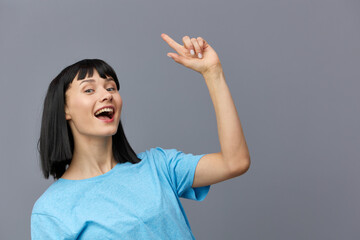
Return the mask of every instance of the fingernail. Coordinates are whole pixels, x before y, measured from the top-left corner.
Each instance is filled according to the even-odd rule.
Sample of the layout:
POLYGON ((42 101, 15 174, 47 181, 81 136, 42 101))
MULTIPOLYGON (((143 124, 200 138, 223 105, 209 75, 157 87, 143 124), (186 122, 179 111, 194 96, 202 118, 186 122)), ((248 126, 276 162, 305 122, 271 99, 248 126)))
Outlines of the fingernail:
POLYGON ((168 54, 166 55, 171 58, 173 58, 168 54))
POLYGON ((202 54, 200 53, 198 53, 198 57, 201 58, 202 58, 202 54))
POLYGON ((191 55, 194 55, 195 53, 193 49, 190 50, 191 55))

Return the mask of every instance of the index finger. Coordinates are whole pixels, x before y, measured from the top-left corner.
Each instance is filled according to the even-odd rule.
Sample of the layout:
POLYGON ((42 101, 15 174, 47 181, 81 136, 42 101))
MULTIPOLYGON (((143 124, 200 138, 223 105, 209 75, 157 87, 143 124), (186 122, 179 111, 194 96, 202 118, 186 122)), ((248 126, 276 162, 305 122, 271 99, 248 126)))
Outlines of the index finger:
POLYGON ((183 49, 180 48, 184 47, 178 43, 171 38, 171 37, 164 33, 162 33, 161 36, 165 42, 167 42, 170 47, 171 47, 178 52, 179 52, 183 49))

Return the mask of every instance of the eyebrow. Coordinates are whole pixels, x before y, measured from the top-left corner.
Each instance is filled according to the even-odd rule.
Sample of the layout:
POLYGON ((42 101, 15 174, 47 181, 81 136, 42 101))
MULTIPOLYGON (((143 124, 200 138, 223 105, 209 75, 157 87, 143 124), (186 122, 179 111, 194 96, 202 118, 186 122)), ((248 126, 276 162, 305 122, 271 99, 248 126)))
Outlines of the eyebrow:
MULTIPOLYGON (((84 80, 77 80, 79 81, 83 81, 78 85, 80 85, 85 82, 95 82, 95 80, 93 79, 88 79, 84 80)), ((105 80, 107 81, 105 82, 114 81, 115 82, 113 78, 109 77, 111 78, 106 78, 105 80)))

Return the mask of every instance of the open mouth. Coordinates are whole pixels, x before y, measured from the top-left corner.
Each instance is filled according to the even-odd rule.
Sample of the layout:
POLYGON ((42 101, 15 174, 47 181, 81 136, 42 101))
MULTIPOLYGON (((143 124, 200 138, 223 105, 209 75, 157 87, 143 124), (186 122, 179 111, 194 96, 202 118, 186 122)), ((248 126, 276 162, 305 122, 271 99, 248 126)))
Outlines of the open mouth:
POLYGON ((103 108, 99 110, 94 114, 96 118, 103 120, 111 120, 113 118, 114 114, 114 109, 112 108, 103 108))

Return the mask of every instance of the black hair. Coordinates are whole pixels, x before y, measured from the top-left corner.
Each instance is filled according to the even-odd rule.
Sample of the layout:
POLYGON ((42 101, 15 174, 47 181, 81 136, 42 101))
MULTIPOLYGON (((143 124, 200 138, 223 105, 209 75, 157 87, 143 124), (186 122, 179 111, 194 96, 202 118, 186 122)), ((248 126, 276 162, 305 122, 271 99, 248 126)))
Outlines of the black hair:
MULTIPOLYGON (((40 156, 41 169, 45 178, 48 179, 51 174, 54 179, 58 179, 65 173, 67 166, 71 163, 74 147, 74 141, 71 129, 65 117, 65 109, 66 99, 65 94, 70 84, 78 73, 78 80, 83 79, 87 76, 92 77, 94 69, 103 79, 110 75, 114 80, 119 91, 120 89, 119 81, 116 74, 112 67, 102 60, 98 59, 84 59, 73 64, 65 68, 50 82, 44 102, 41 126, 40 137, 38 141, 37 146, 40 156)), ((141 161, 136 154, 130 145, 126 137, 120 120, 117 132, 112 137, 112 149, 115 161, 119 163, 130 162, 134 164, 141 161)))

